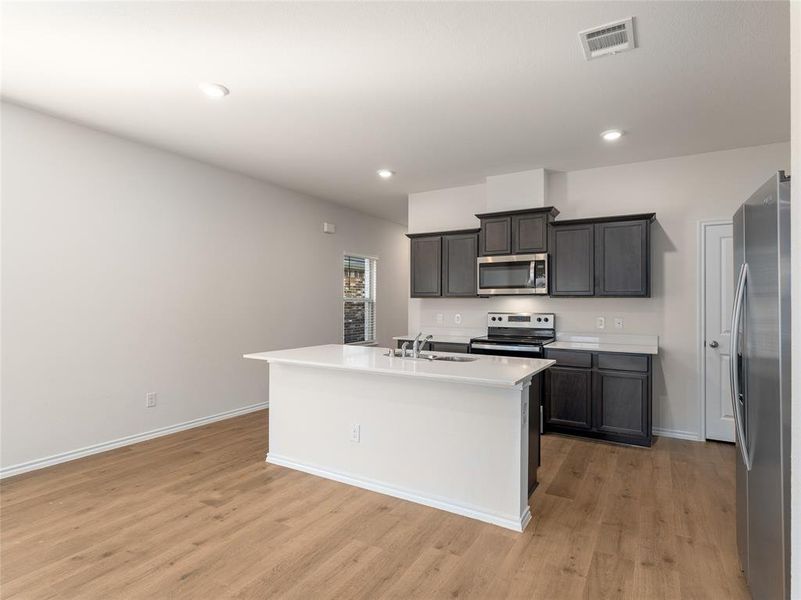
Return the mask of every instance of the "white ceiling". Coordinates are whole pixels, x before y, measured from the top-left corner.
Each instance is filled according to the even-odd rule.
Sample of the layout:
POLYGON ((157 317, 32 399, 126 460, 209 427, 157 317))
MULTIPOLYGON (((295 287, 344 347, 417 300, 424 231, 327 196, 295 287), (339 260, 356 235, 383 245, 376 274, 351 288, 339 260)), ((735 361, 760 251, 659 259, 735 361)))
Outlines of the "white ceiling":
POLYGON ((4 2, 2 27, 3 95, 10 100, 169 149, 400 222, 406 223, 406 193, 478 182, 486 175, 540 167, 570 170, 789 140, 789 10, 787 2, 592 2, 468 3, 4 2), (639 49, 587 62, 582 57, 577 31, 634 15, 639 49), (197 87, 200 81, 223 82, 232 94, 217 103, 202 96, 197 87), (598 133, 615 126, 629 133, 616 145, 603 144, 598 133), (387 182, 374 174, 381 167, 392 168, 398 175, 387 182))

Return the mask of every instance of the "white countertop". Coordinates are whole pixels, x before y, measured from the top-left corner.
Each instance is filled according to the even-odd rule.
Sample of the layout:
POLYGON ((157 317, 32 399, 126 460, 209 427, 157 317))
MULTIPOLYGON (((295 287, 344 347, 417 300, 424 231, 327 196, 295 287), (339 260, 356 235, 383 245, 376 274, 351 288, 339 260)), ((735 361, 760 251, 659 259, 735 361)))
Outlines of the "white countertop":
POLYGON ((658 355, 658 335, 624 334, 602 333, 582 333, 558 332, 555 341, 545 346, 546 349, 567 349, 591 351, 621 353, 628 353, 658 355))
MULTIPOLYGON (((515 387, 554 364, 554 360, 517 358, 480 355, 468 355, 478 360, 467 362, 434 361, 386 356, 387 348, 341 345, 322 345, 308 347, 248 354, 243 357, 277 363, 311 366, 331 369, 368 372, 373 373, 499 387, 515 387)), ((438 353, 434 355, 447 355, 451 353, 438 353)), ((469 356, 464 354, 452 354, 456 356, 469 356)))

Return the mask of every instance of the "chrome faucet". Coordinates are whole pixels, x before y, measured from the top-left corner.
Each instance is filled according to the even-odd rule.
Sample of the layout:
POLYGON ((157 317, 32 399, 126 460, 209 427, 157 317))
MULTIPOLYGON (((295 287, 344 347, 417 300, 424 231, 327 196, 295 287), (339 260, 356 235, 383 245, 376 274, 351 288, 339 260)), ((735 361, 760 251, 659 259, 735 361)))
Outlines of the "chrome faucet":
POLYGON ((413 358, 418 358, 421 352, 426 343, 433 339, 433 335, 429 335, 424 338, 421 344, 419 344, 419 339, 422 335, 422 332, 419 332, 414 341, 412 353, 413 358))
POLYGON ((401 357, 404 358, 407 356, 407 348, 409 344, 409 343, 408 339, 406 342, 405 340, 401 346, 401 357))

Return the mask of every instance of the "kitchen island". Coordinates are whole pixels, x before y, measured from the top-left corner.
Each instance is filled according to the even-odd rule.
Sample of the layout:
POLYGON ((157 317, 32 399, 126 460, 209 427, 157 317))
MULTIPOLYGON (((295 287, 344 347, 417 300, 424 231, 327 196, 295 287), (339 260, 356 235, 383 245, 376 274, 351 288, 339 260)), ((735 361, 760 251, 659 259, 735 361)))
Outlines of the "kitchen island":
POLYGON ((530 475, 535 476, 539 453, 539 408, 529 411, 532 379, 553 364, 552 360, 428 353, 420 358, 394 356, 388 349, 362 346, 326 345, 244 355, 270 364, 270 401, 268 462, 445 510, 522 532, 531 517, 529 507, 530 475))

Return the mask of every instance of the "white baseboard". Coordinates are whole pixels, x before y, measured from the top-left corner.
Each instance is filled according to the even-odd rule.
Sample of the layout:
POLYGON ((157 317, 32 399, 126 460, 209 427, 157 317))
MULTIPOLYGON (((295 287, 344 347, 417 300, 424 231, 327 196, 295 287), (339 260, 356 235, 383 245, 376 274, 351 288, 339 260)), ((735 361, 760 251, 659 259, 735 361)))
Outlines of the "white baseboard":
POLYGON ((517 519, 504 517, 483 511, 474 507, 465 506, 442 499, 421 495, 417 492, 394 487, 374 480, 346 474, 306 464, 269 452, 266 459, 268 463, 297 470, 328 479, 351 485, 372 491, 475 519, 519 532, 523 531, 531 519, 530 509, 526 507, 526 512, 517 519))
POLYGON ((51 466, 84 457, 178 432, 268 408, 269 402, 262 402, 200 418, 133 435, 38 459, 0 469, 0 479, 51 466))
POLYGON ((697 433, 693 432, 669 429, 653 428, 651 433, 656 436, 673 438, 691 441, 704 441, 697 433))

